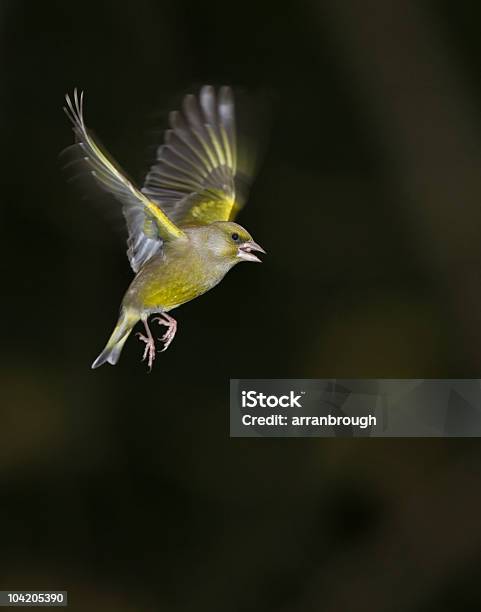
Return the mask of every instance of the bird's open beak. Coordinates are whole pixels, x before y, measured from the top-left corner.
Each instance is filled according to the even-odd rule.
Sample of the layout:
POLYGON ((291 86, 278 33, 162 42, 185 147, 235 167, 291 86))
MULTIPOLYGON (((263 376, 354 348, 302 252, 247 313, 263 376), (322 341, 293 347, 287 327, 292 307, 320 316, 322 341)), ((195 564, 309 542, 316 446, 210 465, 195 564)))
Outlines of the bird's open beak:
POLYGON ((253 250, 262 253, 266 253, 264 249, 258 244, 251 240, 239 246, 238 251, 238 257, 242 259, 242 260, 256 262, 262 262, 257 256, 253 254, 253 250))

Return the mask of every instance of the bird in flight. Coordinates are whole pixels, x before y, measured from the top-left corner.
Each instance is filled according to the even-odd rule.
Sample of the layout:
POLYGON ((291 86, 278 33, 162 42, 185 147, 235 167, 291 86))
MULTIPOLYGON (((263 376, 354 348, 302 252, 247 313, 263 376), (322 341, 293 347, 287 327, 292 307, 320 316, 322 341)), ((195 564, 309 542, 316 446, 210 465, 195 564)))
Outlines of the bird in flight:
POLYGON ((165 143, 158 148, 155 162, 147 174, 143 187, 139 189, 127 178, 121 169, 101 148, 85 125, 83 111, 83 93, 74 92, 72 98, 67 94, 64 110, 72 123, 78 152, 83 162, 101 187, 115 197, 121 204, 128 230, 127 255, 135 276, 123 298, 118 321, 104 349, 91 365, 94 369, 105 363, 116 364, 126 341, 137 322, 142 321, 146 332, 136 334, 145 345, 142 361, 146 360, 150 371, 156 354, 155 340, 147 322, 151 314, 159 315, 152 320, 167 328, 161 339, 164 352, 174 339, 178 323, 169 313, 179 306, 205 293, 218 284, 232 267, 241 261, 260 262, 255 252, 266 253, 253 239, 247 230, 232 221, 245 202, 245 192, 251 178, 237 141, 233 92, 229 87, 221 87, 217 93, 212 86, 203 86, 198 96, 186 95, 181 111, 172 112, 169 117, 170 128, 165 132, 165 143))

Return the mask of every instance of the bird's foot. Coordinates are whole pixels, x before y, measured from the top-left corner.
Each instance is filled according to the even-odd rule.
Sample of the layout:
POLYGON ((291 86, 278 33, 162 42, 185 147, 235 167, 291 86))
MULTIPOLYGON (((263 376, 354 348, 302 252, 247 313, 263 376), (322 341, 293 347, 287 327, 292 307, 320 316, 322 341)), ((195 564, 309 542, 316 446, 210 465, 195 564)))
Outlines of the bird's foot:
POLYGON ((162 335, 161 341, 165 343, 161 351, 161 352, 165 352, 173 340, 175 336, 177 328, 177 322, 174 318, 170 316, 165 313, 161 313, 161 315, 153 320, 159 322, 159 325, 163 325, 167 326, 167 330, 163 336, 162 335))
POLYGON ((145 343, 145 347, 142 359, 142 361, 148 360, 148 365, 149 369, 151 371, 156 352, 155 348, 155 344, 154 339, 144 335, 140 331, 137 335, 141 341, 145 343))

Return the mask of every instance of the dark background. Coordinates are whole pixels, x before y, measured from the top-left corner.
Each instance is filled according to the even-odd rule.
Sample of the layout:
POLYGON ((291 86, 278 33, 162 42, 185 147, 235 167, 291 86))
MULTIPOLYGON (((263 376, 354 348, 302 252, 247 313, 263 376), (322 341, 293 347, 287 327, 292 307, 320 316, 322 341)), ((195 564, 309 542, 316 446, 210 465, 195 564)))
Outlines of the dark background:
POLYGON ((481 606, 481 448, 477 440, 306 440, 228 439, 228 378, 309 377, 479 377, 481 360, 481 6, 475 2, 345 1, 209 3, 143 0, 132 2, 4 2, 0 6, 1 47, 0 112, 2 143, 2 328, 0 433, 0 588, 5 589, 68 589, 72 611, 231 611, 392 610, 413 611, 478 610, 481 606), (131 279, 123 230, 100 202, 84 200, 82 190, 67 182, 58 153, 73 141, 62 107, 64 94, 77 86, 86 91, 86 121, 128 173, 141 183, 167 115, 183 94, 204 83, 236 85, 253 92, 266 92, 272 103, 268 145, 248 203, 239 220, 269 252, 261 266, 238 266, 214 291, 176 311, 180 331, 169 351, 158 356, 151 375, 140 361, 142 346, 132 335, 117 367, 89 368, 111 332, 121 297, 131 279))

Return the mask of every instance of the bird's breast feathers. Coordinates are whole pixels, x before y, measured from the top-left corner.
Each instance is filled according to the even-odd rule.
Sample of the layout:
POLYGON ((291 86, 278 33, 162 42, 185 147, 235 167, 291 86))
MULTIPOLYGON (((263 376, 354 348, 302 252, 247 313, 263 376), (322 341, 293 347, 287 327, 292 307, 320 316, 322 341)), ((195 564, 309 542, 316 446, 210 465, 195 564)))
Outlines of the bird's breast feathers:
POLYGON ((167 245, 162 254, 151 259, 139 272, 133 281, 124 299, 126 305, 132 304, 143 310, 170 310, 201 295, 218 284, 228 270, 225 266, 220 266, 209 260, 203 252, 193 247, 190 241, 183 241, 179 244, 167 245))

